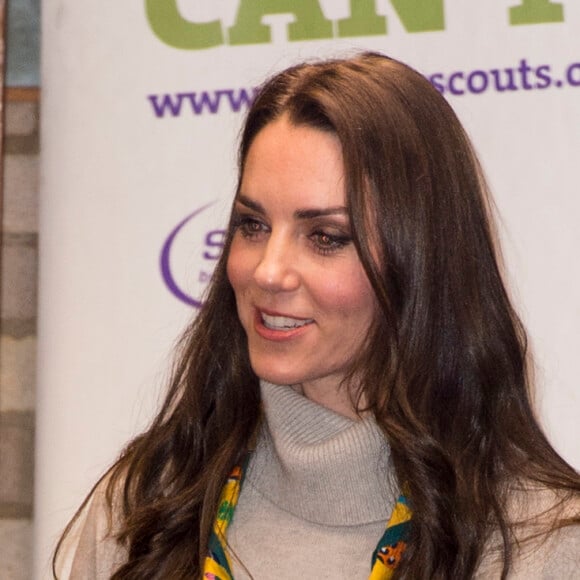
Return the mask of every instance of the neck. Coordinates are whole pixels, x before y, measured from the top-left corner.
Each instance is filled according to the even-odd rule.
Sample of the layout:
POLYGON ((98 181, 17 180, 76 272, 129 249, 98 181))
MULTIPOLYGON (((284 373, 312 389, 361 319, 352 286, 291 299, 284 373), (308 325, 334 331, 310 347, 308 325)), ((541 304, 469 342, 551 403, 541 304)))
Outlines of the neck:
POLYGON ((354 390, 343 384, 327 383, 320 381, 313 381, 291 386, 294 390, 308 399, 317 404, 328 409, 333 412, 351 419, 361 419, 356 407, 356 397, 353 396, 354 390))

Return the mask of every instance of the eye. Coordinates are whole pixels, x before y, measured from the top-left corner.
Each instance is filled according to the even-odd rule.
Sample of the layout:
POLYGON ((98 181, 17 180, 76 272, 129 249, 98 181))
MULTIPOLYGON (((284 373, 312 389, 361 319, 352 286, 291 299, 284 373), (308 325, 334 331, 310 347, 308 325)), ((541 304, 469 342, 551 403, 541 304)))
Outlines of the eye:
POLYGON ((234 220, 234 226, 236 230, 240 232, 243 237, 251 239, 256 237, 268 231, 268 227, 259 219, 250 215, 237 215, 234 220))
POLYGON ((336 234, 321 230, 317 230, 310 235, 310 239, 314 245, 316 250, 323 255, 331 254, 340 250, 350 243, 352 240, 349 236, 341 234, 336 234))

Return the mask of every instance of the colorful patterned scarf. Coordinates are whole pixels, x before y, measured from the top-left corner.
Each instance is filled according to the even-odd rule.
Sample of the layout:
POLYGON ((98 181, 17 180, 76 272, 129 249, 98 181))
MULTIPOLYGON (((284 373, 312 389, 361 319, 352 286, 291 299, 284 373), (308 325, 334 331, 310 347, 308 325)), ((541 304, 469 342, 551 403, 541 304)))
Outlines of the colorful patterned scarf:
MULTIPOLYGON (((233 580, 231 563, 226 546, 226 533, 233 516, 239 497, 249 457, 242 466, 235 467, 231 473, 222 491, 217 515, 210 538, 208 555, 205 559, 202 580, 233 580)), ((385 531, 372 555, 370 580, 389 580, 400 561, 408 539, 412 514, 404 495, 400 495, 387 524, 385 531)))

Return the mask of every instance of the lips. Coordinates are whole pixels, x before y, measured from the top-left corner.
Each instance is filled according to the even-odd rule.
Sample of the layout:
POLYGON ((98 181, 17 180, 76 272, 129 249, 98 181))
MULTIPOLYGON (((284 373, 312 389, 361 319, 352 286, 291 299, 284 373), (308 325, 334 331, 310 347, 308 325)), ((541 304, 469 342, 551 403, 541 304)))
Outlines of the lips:
POLYGON ((261 309, 256 309, 255 322, 255 330, 262 338, 275 342, 292 340, 301 336, 308 331, 309 326, 314 323, 314 319, 308 318, 293 317, 286 314, 271 311, 267 312, 261 309))

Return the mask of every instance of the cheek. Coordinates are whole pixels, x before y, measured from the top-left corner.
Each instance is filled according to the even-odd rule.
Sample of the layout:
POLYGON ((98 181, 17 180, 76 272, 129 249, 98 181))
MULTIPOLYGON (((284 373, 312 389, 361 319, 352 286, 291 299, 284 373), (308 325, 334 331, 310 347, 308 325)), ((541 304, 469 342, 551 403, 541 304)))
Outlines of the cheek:
POLYGON ((377 307, 373 290, 362 268, 352 268, 345 271, 339 276, 322 278, 317 285, 318 305, 327 312, 332 312, 338 319, 350 319, 355 325, 369 326, 377 307))
POLYGON ((248 262, 244 259, 243 252, 240 251, 234 239, 232 243, 228 257, 226 268, 228 279, 236 294, 243 284, 244 280, 247 276, 247 267, 243 265, 248 262))

